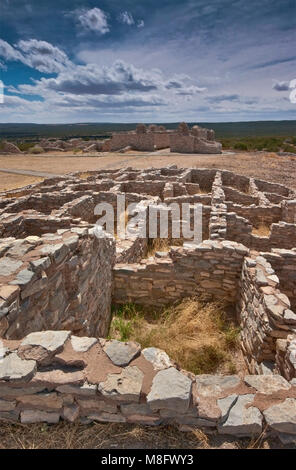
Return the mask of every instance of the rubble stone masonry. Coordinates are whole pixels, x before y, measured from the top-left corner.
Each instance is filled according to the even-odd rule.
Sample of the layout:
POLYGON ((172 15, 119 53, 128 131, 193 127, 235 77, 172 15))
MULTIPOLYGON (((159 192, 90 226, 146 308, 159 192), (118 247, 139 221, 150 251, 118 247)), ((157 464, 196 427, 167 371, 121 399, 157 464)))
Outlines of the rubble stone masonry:
MULTIPOLYGON (((296 442, 296 193, 285 186, 239 175, 223 170, 169 166, 165 168, 105 170, 89 172, 86 176, 74 173, 0 194, 0 371, 0 418, 26 423, 37 422, 55 423, 62 419, 87 423, 93 421, 140 423, 144 425, 175 424, 185 430, 192 428, 238 436, 258 436, 265 428, 278 435, 283 443, 296 442), (181 369, 168 358, 165 352, 152 348, 142 350, 138 344, 106 340, 111 318, 111 303, 122 304, 128 302, 157 307, 176 302, 197 293, 206 293, 218 298, 225 298, 236 306, 242 352, 250 374, 244 377, 216 375, 194 375, 181 369), (172 214, 171 203, 189 203, 191 208, 197 203, 202 205, 202 243, 194 243, 181 233, 176 247, 173 239, 167 252, 156 251, 153 256, 148 256, 149 232, 142 238, 134 228, 124 240, 115 230, 120 216, 117 195, 125 196, 125 204, 135 203, 135 213, 147 217, 151 207, 161 205, 171 224, 172 214), (115 236, 104 232, 97 238, 94 227, 98 217, 94 208, 101 202, 108 202, 114 209, 115 236), (263 225, 265 236, 258 234, 263 225)), ((197 128, 189 130, 183 124, 177 132, 185 138, 213 140, 213 133, 197 128)), ((135 134, 144 138, 164 131, 139 126, 135 134)), ((128 223, 131 215, 126 212, 124 217, 128 223)))
POLYGON ((53 331, 32 332, 18 341, 2 340, 2 358, 0 362, 0 419, 28 424, 42 422, 54 424, 61 420, 86 424, 91 422, 132 423, 151 426, 173 424, 183 431, 199 429, 207 433, 217 432, 221 435, 232 435, 236 437, 258 437, 264 429, 278 436, 283 443, 294 442, 296 433, 296 379, 289 381, 278 375, 247 375, 242 379, 237 375, 195 375, 180 369, 163 351, 152 347, 143 349, 135 342, 122 343, 116 340, 109 340, 93 337, 77 337, 67 330, 53 331))

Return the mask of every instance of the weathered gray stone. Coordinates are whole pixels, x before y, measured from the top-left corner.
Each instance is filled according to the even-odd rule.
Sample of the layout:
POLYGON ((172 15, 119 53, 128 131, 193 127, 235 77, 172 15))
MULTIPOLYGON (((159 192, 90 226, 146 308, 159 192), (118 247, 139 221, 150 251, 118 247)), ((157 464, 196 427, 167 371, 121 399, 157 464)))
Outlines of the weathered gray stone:
POLYGON ((127 402, 139 402, 140 396, 144 375, 142 371, 138 367, 134 366, 128 366, 119 374, 108 374, 106 382, 102 382, 98 385, 98 389, 105 397, 120 401, 127 402))
POLYGON ((0 362, 0 380, 6 380, 13 381, 20 380, 27 381, 32 378, 36 371, 36 362, 32 360, 22 360, 16 353, 12 353, 4 357, 0 362))
POLYGON ((45 245, 45 246, 41 248, 41 252, 45 255, 48 255, 58 264, 62 261, 69 252, 69 248, 64 244, 60 243, 62 244, 45 245))
POLYGON ((238 396, 239 395, 233 394, 222 399, 218 399, 217 402, 218 405, 221 411, 221 423, 225 422, 229 414, 230 410, 237 400, 238 396))
POLYGON ((0 421, 4 420, 5 422, 9 421, 13 422, 17 422, 19 418, 19 410, 15 409, 17 410, 7 411, 0 412, 0 421))
POLYGON ((59 422, 60 417, 60 413, 56 412, 49 412, 38 410, 23 410, 21 413, 21 423, 25 424, 36 423, 45 422, 51 424, 55 424, 59 422))
MULTIPOLYGON (((109 402, 107 402, 100 397, 98 396, 91 397, 83 396, 78 396, 76 399, 81 411, 81 414, 87 414, 87 416, 90 412, 94 412, 101 411, 111 413, 115 413, 118 411, 117 408, 117 403, 114 401, 113 403, 109 402)), ((138 406, 134 404, 130 406, 138 406)))
POLYGON ((273 371, 275 367, 275 363, 271 361, 263 361, 260 365, 261 373, 264 375, 273 375, 273 371))
POLYGON ((20 261, 15 260, 8 257, 4 257, 0 259, 0 276, 9 276, 19 269, 22 265, 23 263, 20 261))
POLYGON ((131 415, 143 415, 147 416, 156 415, 146 403, 137 404, 133 403, 134 404, 122 404, 120 407, 122 414, 126 416, 131 415))
POLYGON ((105 345, 104 350, 108 356, 115 365, 123 367, 129 364, 134 358, 140 354, 141 348, 139 344, 135 342, 122 342, 115 340, 111 340, 105 345))
POLYGON ((39 258, 41 259, 31 261, 30 264, 33 270, 37 272, 42 271, 40 270, 45 270, 49 268, 51 264, 50 258, 48 257, 42 257, 44 258, 39 258))
POLYGON ((0 412, 14 411, 13 410, 15 409, 16 405, 16 401, 6 400, 0 399, 0 412))
POLYGON ((263 412, 265 419, 267 423, 271 428, 280 432, 289 434, 296 435, 296 398, 288 398, 281 403, 275 405, 268 408, 263 412))
POLYGON ((33 409, 41 409, 47 411, 54 411, 62 409, 63 403, 62 398, 54 392, 49 393, 41 393, 33 395, 29 395, 19 396, 17 399, 18 403, 22 408, 33 409))
POLYGON ((97 391, 97 386, 92 384, 85 383, 82 385, 75 385, 69 384, 65 385, 61 385, 56 388, 57 391, 61 393, 77 395, 90 396, 95 396, 97 391))
POLYGON ((287 390, 291 388, 291 385, 282 376, 278 375, 248 375, 244 377, 244 381, 249 385, 254 388, 261 393, 267 394, 271 394, 279 390, 287 390))
POLYGON ((218 396, 223 392, 228 389, 236 387, 241 383, 241 381, 238 375, 216 375, 202 374, 196 376, 197 391, 199 395, 210 397, 214 397, 218 396))
POLYGON ((19 347, 18 352, 19 356, 25 359, 32 359, 36 360, 39 364, 45 364, 50 363, 54 355, 61 351, 65 343, 70 335, 70 331, 51 331, 47 331, 39 332, 35 332, 31 333, 24 338, 19 347))
POLYGON ((294 434, 292 434, 278 433, 278 436, 281 442, 281 443, 285 445, 292 444, 296 445, 296 435, 294 434))
POLYGON ((256 267, 256 281, 258 285, 262 285, 263 286, 268 285, 268 281, 262 269, 258 267, 256 267))
POLYGON ((27 269, 23 269, 25 270, 21 270, 16 276, 15 280, 11 281, 10 284, 13 285, 25 285, 32 281, 35 276, 35 274, 34 272, 27 269))
POLYGON ((189 378, 174 368, 170 367, 157 373, 153 380, 151 390, 147 396, 147 403, 153 410, 158 409, 174 409, 179 413, 184 412, 188 409, 190 401, 192 382, 189 378))
POLYGON ((92 346, 98 342, 99 341, 95 338, 81 337, 73 336, 72 334, 71 339, 71 343, 74 350, 74 351, 79 352, 85 352, 89 350, 92 346))
POLYGON ((163 351, 157 348, 153 347, 149 347, 142 350, 142 354, 145 358, 148 361, 152 363, 154 370, 161 370, 166 369, 172 366, 173 366, 173 364, 168 355, 163 351))
POLYGON ((284 318, 285 322, 291 324, 296 325, 296 315, 292 310, 288 309, 287 308, 284 312, 284 318))
POLYGON ((63 419, 67 421, 72 423, 76 421, 78 419, 79 415, 79 406, 76 405, 76 404, 72 404, 70 405, 64 406, 62 414, 63 419))
POLYGON ((15 387, 10 384, 7 383, 7 385, 2 385, 1 383, 0 390, 0 397, 6 397, 13 398, 26 395, 32 395, 32 394, 41 392, 45 390, 45 386, 41 385, 31 386, 30 385, 21 387, 15 387))
POLYGON ((200 428, 214 428, 216 427, 216 423, 214 421, 201 418, 196 418, 188 416, 184 416, 180 417, 177 417, 176 422, 182 425, 186 425, 195 427, 200 428))
POLYGON ((253 402, 254 397, 253 393, 239 396, 236 402, 232 407, 229 412, 228 417, 225 422, 218 426, 218 432, 221 434, 226 434, 233 435, 241 437, 246 436, 252 436, 259 435, 262 431, 262 416, 259 410, 253 406, 247 407, 245 406, 253 402))
POLYGON ((90 421, 109 422, 120 423, 126 422, 126 418, 123 416, 119 414, 114 414, 102 412, 98 413, 92 413, 87 416, 87 417, 90 421))

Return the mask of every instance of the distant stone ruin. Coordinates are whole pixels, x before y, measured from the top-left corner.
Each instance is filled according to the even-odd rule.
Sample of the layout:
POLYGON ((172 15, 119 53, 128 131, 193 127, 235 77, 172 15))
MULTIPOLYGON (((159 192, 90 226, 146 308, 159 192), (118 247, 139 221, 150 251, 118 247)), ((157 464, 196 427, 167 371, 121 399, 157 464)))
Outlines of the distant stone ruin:
MULTIPOLYGON (((185 430, 198 429, 241 437, 259 435, 265 429, 277 435, 284 443, 295 442, 296 424, 296 192, 282 185, 240 175, 225 170, 170 167, 140 170, 130 168, 89 172, 86 180, 78 173, 50 179, 0 195, 0 406, 0 419, 16 421, 57 423, 60 419, 85 423, 93 421, 139 423, 145 425, 174 424, 185 430), (249 374, 243 377, 236 375, 194 375, 181 369, 164 352, 156 348, 142 348, 137 343, 106 340, 111 318, 111 303, 118 305, 129 302, 156 307, 174 303, 186 297, 204 293, 210 294, 215 298, 226 298, 235 305, 241 332, 240 343, 249 374), (99 202, 108 202, 114 207, 116 220, 118 195, 125 195, 127 205, 135 202, 138 215, 156 204, 164 204, 170 221, 172 203, 202 204, 202 243, 195 243, 181 234, 181 244, 147 258, 148 240, 135 233, 125 239, 115 238, 106 232, 100 239, 94 235, 95 207, 99 202), (269 233, 259 234, 263 225, 269 233)), ((181 124, 182 137, 198 138, 188 128, 181 124)), ((137 135, 148 135, 147 128, 140 126, 137 135)))
POLYGON ((193 126, 191 131, 186 123, 180 123, 177 131, 166 130, 164 126, 150 125, 148 129, 144 124, 138 124, 136 130, 129 132, 113 133, 111 140, 109 142, 109 147, 110 151, 116 151, 129 146, 134 150, 145 151, 152 151, 168 148, 170 148, 170 152, 183 153, 200 153, 202 154, 213 153, 217 154, 222 153, 222 145, 215 141, 215 134, 213 130, 202 128, 198 126, 193 126))
MULTIPOLYGON (((81 138, 74 138, 66 141, 58 139, 42 139, 35 146, 32 142, 32 146, 27 153, 56 152, 75 151, 79 150, 84 153, 111 152, 134 150, 139 151, 152 152, 163 149, 167 149, 171 152, 178 153, 209 154, 218 154, 222 153, 222 145, 215 141, 215 134, 214 130, 202 128, 196 125, 190 129, 186 123, 180 123, 176 130, 167 130, 164 126, 152 124, 147 127, 145 124, 137 124, 135 131, 118 132, 114 132, 111 138, 103 140, 85 140, 81 138)), ((17 146, 11 143, 5 142, 3 149, 0 149, 0 153, 22 153, 17 146)))

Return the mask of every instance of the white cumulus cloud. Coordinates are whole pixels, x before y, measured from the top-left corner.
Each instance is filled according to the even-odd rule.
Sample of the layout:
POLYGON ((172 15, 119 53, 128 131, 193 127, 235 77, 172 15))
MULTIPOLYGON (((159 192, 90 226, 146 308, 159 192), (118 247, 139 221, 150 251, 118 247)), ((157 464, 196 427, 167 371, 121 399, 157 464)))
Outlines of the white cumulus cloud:
POLYGON ((7 61, 19 61, 26 65, 43 73, 59 73, 63 71, 65 67, 69 67, 71 63, 65 53, 57 47, 45 41, 40 41, 35 39, 25 40, 27 41, 22 40, 13 46, 0 39, 0 57, 7 61))
POLYGON ((107 14, 99 8, 95 7, 95 8, 87 10, 87 9, 76 10, 74 13, 78 21, 84 30, 95 32, 103 35, 110 31, 108 23, 107 14))

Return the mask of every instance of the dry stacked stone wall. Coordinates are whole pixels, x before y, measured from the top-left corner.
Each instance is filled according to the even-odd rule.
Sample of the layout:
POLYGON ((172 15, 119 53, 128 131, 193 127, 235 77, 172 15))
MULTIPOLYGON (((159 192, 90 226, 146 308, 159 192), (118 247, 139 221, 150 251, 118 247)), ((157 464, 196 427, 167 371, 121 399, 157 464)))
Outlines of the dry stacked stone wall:
POLYGON ((242 379, 237 375, 195 375, 180 369, 163 351, 153 347, 143 349, 135 342, 123 342, 92 337, 77 337, 67 330, 34 332, 17 341, 2 340, 2 359, 0 363, 0 419, 28 424, 42 422, 53 424, 61 421, 88 423, 92 422, 133 423, 151 426, 170 424, 184 430, 200 429, 206 432, 239 437, 258 437, 264 430, 278 436, 283 443, 294 442, 296 431, 296 379, 289 381, 278 375, 247 375, 242 379))
MULTIPOLYGON (((258 435, 266 426, 285 442, 295 441, 296 431, 295 403, 296 357, 296 276, 295 272, 296 194, 285 186, 239 175, 223 170, 169 166, 165 168, 105 170, 71 174, 0 194, 0 355, 0 418, 30 422, 67 420, 125 422, 155 425, 173 422, 184 429, 195 428, 240 436, 258 435), (196 376, 181 370, 161 351, 151 348, 141 351, 140 346, 101 339, 109 333, 111 302, 119 304, 130 302, 160 307, 194 294, 206 292, 236 304, 241 331, 241 345, 250 375, 241 379, 235 376, 196 376), (144 216, 142 226, 148 228, 147 220, 151 207, 160 207, 167 214, 170 228, 173 212, 169 204, 200 204, 202 209, 202 242, 193 242, 181 231, 177 247, 172 238, 170 250, 147 256, 151 242, 148 231, 143 238, 133 227, 125 239, 101 231, 97 238, 96 205, 107 201, 114 209, 114 224, 119 220, 118 195, 125 198, 125 207, 134 202, 136 214, 144 216), (260 235, 261 226, 269 228, 268 234, 260 235)), ((188 132, 184 126, 179 131, 184 136, 213 141, 213 135, 197 129, 188 132)), ((136 134, 142 136, 164 131, 139 128, 136 134)), ((169 227, 168 237, 173 236, 169 227)))

